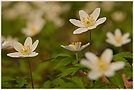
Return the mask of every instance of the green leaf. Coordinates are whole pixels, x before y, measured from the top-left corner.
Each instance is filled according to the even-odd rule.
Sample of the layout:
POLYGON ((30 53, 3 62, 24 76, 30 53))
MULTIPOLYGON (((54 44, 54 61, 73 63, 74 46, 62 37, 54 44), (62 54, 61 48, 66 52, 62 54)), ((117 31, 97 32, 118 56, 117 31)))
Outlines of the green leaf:
POLYGON ((65 83, 59 87, 62 88, 72 88, 70 89, 75 88, 79 88, 75 83, 69 82, 67 82, 65 83))
POLYGON ((127 67, 123 69, 123 71, 125 74, 127 78, 131 78, 133 73, 131 72, 133 72, 132 67, 127 67))
POLYGON ((81 77, 72 77, 72 81, 76 83, 79 87, 84 88, 85 87, 83 81, 82 83, 81 77))
POLYGON ((79 67, 71 67, 73 68, 66 69, 61 75, 61 77, 64 77, 70 74, 73 75, 79 70, 79 67))
POLYGON ((132 53, 128 52, 123 52, 116 54, 116 56, 120 56, 126 58, 132 58, 133 54, 132 56, 132 53))
POLYGON ((131 67, 131 65, 130 65, 128 61, 127 63, 127 60, 120 56, 116 55, 114 55, 113 58, 114 61, 122 61, 127 65, 125 66, 131 67))
POLYGON ((65 83, 63 79, 57 78, 53 80, 52 83, 58 86, 59 85, 61 85, 65 83))
POLYGON ((44 88, 50 88, 51 82, 52 81, 48 80, 44 83, 44 88))
POLYGON ((124 88, 124 82, 120 73, 119 72, 115 72, 115 75, 111 77, 107 77, 107 78, 111 83, 119 88, 124 88))
POLYGON ((59 67, 69 65, 67 64, 71 63, 71 61, 75 58, 71 57, 67 57, 67 58, 62 59, 55 67, 54 69, 59 68, 59 67))
POLYGON ((97 89, 102 88, 106 88, 104 89, 108 88, 112 88, 111 87, 110 85, 106 83, 101 81, 101 79, 97 79, 94 83, 92 82, 88 85, 90 86, 88 87, 97 89))
POLYGON ((17 83, 19 83, 15 86, 20 87, 25 86, 23 85, 27 83, 26 82, 25 78, 21 78, 17 77, 16 80, 17 83))

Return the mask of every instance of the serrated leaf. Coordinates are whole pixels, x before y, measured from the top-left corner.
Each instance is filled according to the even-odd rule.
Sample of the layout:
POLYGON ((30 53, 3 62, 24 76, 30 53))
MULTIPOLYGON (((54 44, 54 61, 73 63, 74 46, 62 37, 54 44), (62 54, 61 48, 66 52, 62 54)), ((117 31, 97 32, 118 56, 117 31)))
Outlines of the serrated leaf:
POLYGON ((131 72, 133 72, 132 67, 127 67, 123 69, 123 71, 125 74, 127 78, 131 78, 133 73, 131 72))
POLYGON ((120 56, 114 55, 113 58, 114 61, 123 61, 124 62, 126 66, 130 67, 132 66, 128 63, 130 62, 127 62, 127 60, 120 56))
POLYGON ((53 80, 52 83, 58 86, 59 85, 61 85, 65 83, 63 79, 57 78, 53 80))
POLYGON ((79 67, 71 67, 73 68, 66 69, 61 75, 61 77, 64 77, 70 74, 73 75, 79 70, 79 67))
POLYGON ((72 77, 72 81, 76 83, 79 87, 84 88, 85 87, 83 82, 82 81, 80 77, 72 77))
POLYGON ((25 78, 19 78, 19 76, 16 80, 17 83, 19 83, 15 86, 20 87, 22 87, 25 83, 26 85, 26 81, 25 78))
POLYGON ((72 57, 68 57, 64 59, 63 59, 56 65, 54 69, 59 68, 57 67, 65 66, 70 63, 72 63, 70 62, 74 59, 72 57))
POLYGON ((50 80, 46 81, 44 84, 44 88, 50 88, 51 82, 50 80))
POLYGON ((132 56, 132 53, 128 52, 123 52, 116 54, 116 56, 120 56, 126 58, 132 58, 133 54, 132 56))
POLYGON ((124 82, 122 76, 119 72, 115 72, 115 75, 111 77, 107 77, 108 80, 114 85, 119 88, 124 88, 124 82))

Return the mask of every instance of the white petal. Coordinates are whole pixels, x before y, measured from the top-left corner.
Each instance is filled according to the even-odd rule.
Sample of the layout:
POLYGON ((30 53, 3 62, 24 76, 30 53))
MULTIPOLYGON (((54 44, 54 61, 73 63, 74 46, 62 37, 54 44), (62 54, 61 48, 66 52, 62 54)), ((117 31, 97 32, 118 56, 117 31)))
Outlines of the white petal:
POLYGON ((75 49, 78 51, 80 51, 81 46, 81 42, 77 43, 76 42, 75 49))
POLYGON ((91 29, 89 30, 96 28, 96 27, 95 23, 93 26, 89 26, 88 29, 91 29))
POLYGON ((32 38, 31 37, 27 37, 25 41, 24 45, 30 45, 31 47, 32 43, 32 38))
POLYGON ((18 51, 20 51, 18 50, 24 46, 20 43, 16 41, 14 41, 13 44, 14 49, 18 51))
POLYGON ((109 63, 110 63, 113 57, 113 51, 111 49, 107 49, 102 53, 101 58, 101 60, 104 60, 108 62, 109 63))
POLYGON ((31 49, 32 53, 36 48, 39 42, 39 40, 36 40, 31 47, 32 51, 31 49))
POLYGON ((81 10, 79 11, 80 19, 84 17, 89 17, 89 15, 83 10, 81 10))
POLYGON ((79 20, 74 19, 70 19, 69 21, 76 26, 80 27, 84 27, 79 20))
POLYGON ((122 37, 122 33, 121 33, 120 29, 117 28, 115 31, 115 37, 122 37))
POLYGON ((114 43, 115 45, 115 39, 112 33, 110 32, 109 32, 106 34, 108 39, 106 39, 106 43, 107 42, 113 45, 114 43))
POLYGON ((15 53, 11 53, 7 54, 7 56, 12 57, 17 57, 15 58, 20 57, 20 53, 18 52, 13 52, 15 53))
POLYGON ((91 71, 88 73, 88 78, 92 80, 96 80, 97 79, 103 75, 101 72, 91 71))
POLYGON ((125 63, 120 61, 116 62, 114 62, 110 64, 110 66, 111 70, 116 71, 124 68, 125 67, 125 63))
POLYGON ((104 17, 99 19, 98 19, 95 24, 97 26, 105 22, 106 21, 106 17, 104 17))
POLYGON ((62 45, 60 46, 71 51, 75 51, 75 49, 73 47, 69 46, 64 46, 62 45))
POLYGON ((115 74, 113 70, 109 69, 107 69, 104 73, 104 75, 110 77, 115 75, 113 74, 115 74))
POLYGON ((34 52, 27 57, 34 57, 38 55, 38 53, 34 52))
POLYGON ((90 52, 86 52, 85 55, 87 59, 88 60, 92 63, 94 64, 98 59, 98 58, 94 53, 90 52))
POLYGON ((90 43, 86 43, 88 44, 83 45, 80 50, 80 51, 87 47, 90 43))
POLYGON ((74 34, 80 34, 84 32, 88 31, 88 28, 80 28, 76 29, 73 33, 74 34))
POLYGON ((128 40, 124 40, 123 39, 122 44, 126 44, 130 42, 132 40, 130 39, 126 39, 128 40))
POLYGON ((89 63, 91 62, 85 59, 81 59, 80 63, 85 66, 88 67, 88 68, 93 70, 94 69, 94 65, 91 63, 89 63))
POLYGON ((94 16, 95 22, 100 14, 100 8, 96 8, 91 15, 94 16))

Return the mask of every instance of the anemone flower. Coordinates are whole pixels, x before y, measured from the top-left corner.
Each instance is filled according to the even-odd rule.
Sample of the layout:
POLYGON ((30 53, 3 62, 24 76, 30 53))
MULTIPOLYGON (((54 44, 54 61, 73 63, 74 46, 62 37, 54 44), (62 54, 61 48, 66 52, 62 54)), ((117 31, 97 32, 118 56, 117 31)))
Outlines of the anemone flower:
POLYGON ((31 37, 27 37, 26 41, 25 39, 24 47, 21 43, 17 42, 18 41, 13 42, 13 45, 14 49, 18 52, 15 52, 7 54, 7 56, 12 57, 34 57, 38 55, 39 54, 33 51, 36 49, 36 48, 39 42, 37 39, 32 45, 32 38, 31 37))
POLYGON ((117 47, 119 47, 130 42, 132 40, 128 38, 130 35, 129 33, 125 33, 123 36, 122 34, 120 30, 121 29, 116 29, 114 33, 114 35, 110 32, 109 32, 106 34, 107 36, 106 42, 113 45, 117 47))
POLYGON ((92 80, 95 80, 104 75, 108 77, 110 77, 114 75, 114 72, 123 68, 124 68, 125 64, 125 63, 121 61, 115 62, 113 62, 111 63, 113 57, 113 53, 111 49, 106 49, 102 54, 100 57, 97 57, 94 53, 90 52, 85 53, 85 58, 86 56, 87 60, 86 59, 82 59, 80 62, 81 64, 89 68, 90 68, 90 72, 88 74, 88 78, 92 80))
POLYGON ((79 11, 80 19, 81 20, 71 19, 69 21, 76 26, 81 27, 77 29, 72 33, 75 34, 80 34, 87 31, 95 28, 99 25, 105 22, 106 21, 106 17, 101 18, 97 20, 98 16, 99 18, 100 12, 100 8, 96 8, 93 12, 93 13, 89 15, 83 10, 81 10, 79 11))

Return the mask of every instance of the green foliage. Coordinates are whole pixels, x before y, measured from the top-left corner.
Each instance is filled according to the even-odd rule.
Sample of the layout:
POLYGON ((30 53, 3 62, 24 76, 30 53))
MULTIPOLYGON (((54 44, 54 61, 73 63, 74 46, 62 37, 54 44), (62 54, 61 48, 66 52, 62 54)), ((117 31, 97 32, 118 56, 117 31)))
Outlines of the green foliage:
POLYGON ((45 82, 43 87, 46 88, 50 88, 51 82, 50 80, 49 80, 45 82))
POLYGON ((110 82, 114 85, 119 88, 124 88, 124 82, 122 77, 120 73, 119 72, 115 72, 115 75, 111 77, 107 77, 110 82))
POLYGON ((128 58, 132 58, 132 53, 128 52, 122 52, 120 53, 119 53, 113 56, 113 60, 116 61, 123 61, 126 65, 127 67, 131 67, 130 63, 125 59, 128 58))
POLYGON ((89 89, 90 88, 98 89, 101 88, 99 89, 104 88, 102 89, 106 88, 104 89, 110 88, 112 87, 108 84, 104 82, 103 82, 99 79, 97 80, 93 83, 92 81, 89 85, 89 89))
POLYGON ((79 69, 79 67, 74 67, 66 69, 64 72, 62 72, 60 77, 64 77, 68 75, 72 75, 73 76, 79 69))
POLYGON ((127 67, 123 69, 123 71, 125 74, 127 78, 131 78, 133 74, 132 72, 132 70, 133 72, 132 67, 127 67))

